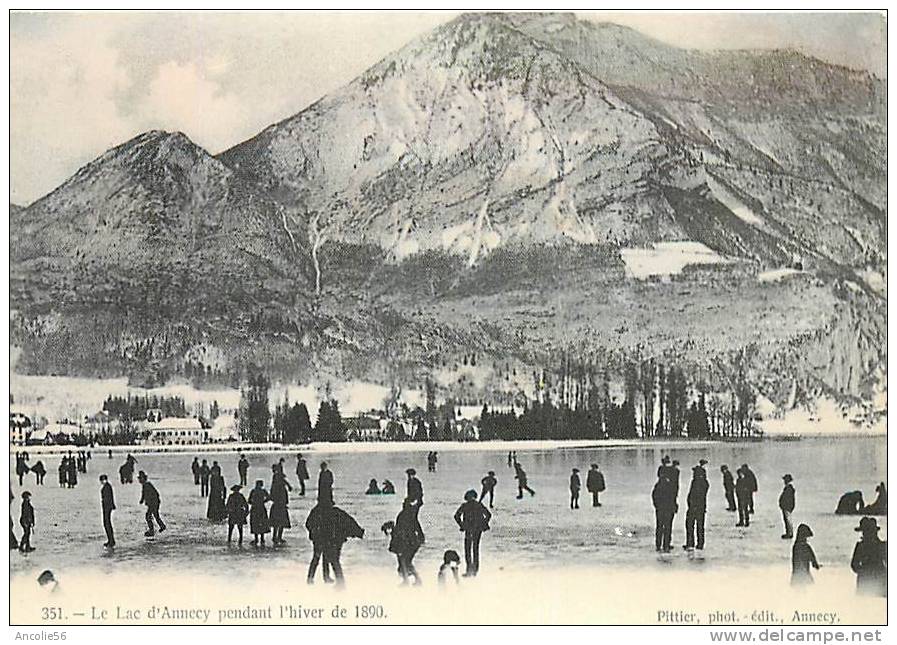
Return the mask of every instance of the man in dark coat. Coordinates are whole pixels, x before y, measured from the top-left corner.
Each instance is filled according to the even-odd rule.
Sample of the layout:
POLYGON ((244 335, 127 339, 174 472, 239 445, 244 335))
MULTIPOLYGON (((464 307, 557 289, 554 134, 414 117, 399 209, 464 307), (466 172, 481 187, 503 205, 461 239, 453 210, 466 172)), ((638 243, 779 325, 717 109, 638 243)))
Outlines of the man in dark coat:
POLYGON ((201 497, 205 497, 209 495, 210 480, 211 474, 211 470, 207 462, 207 460, 203 459, 199 470, 200 476, 200 489, 201 497))
POLYGON ((749 493, 750 493, 748 501, 748 514, 754 514, 754 496, 758 490, 758 481, 755 473, 751 470, 747 464, 743 464, 742 467, 747 482, 749 493))
POLYGON ((333 474, 328 468, 327 463, 322 461, 320 465, 320 471, 318 481, 318 503, 324 502, 333 505, 333 490, 334 478, 333 474))
POLYGON ((240 452, 237 466, 240 482, 239 482, 241 487, 247 485, 247 479, 248 473, 249 463, 245 456, 240 452))
POLYGON ((195 485, 200 485, 200 466, 199 462, 198 457, 194 457, 194 459, 191 465, 191 471, 193 475, 195 485))
POLYGON ((109 548, 115 547, 114 532, 112 522, 112 513, 115 508, 113 487, 109 484, 107 475, 103 474, 99 478, 101 485, 101 505, 103 520, 103 524, 107 539, 103 546, 109 548))
POLYGON ((709 488, 709 483, 706 477, 706 471, 701 465, 693 467, 693 476, 687 498, 686 527, 686 541, 685 548, 703 550, 705 542, 705 526, 706 500, 709 488))
POLYGON ((861 539, 855 547, 851 562, 851 568, 857 576, 857 594, 863 595, 887 597, 887 543, 878 537, 879 527, 874 517, 863 517, 855 530, 862 533, 861 539))
POLYGON ((592 503, 593 507, 600 507, 599 494, 606 489, 605 481, 604 477, 599 468, 598 464, 591 464, 590 469, 587 475, 586 486, 587 490, 592 496, 592 503))
POLYGON ((413 468, 409 468, 405 471, 408 477, 407 482, 407 493, 406 497, 411 503, 419 506, 423 506, 423 487, 421 481, 416 476, 416 470, 413 468))
POLYGON ((660 476, 652 491, 652 502, 655 509, 656 520, 655 539, 655 545, 657 552, 671 552, 672 526, 674 516, 678 509, 675 484, 670 479, 668 475, 660 476))
POLYGON ((307 579, 309 584, 313 584, 318 563, 323 557, 323 569, 325 582, 330 582, 328 567, 332 569, 336 585, 343 586, 344 578, 340 560, 342 547, 349 537, 363 538, 364 530, 348 513, 327 501, 320 501, 312 508, 306 521, 306 528, 313 545, 313 556, 309 567, 307 579))
POLYGON ((489 523, 492 516, 489 510, 477 500, 477 494, 475 490, 468 490, 464 496, 464 501, 453 516, 461 531, 465 533, 465 543, 464 541, 466 569, 464 576, 472 577, 477 575, 479 568, 479 549, 482 533, 489 530, 489 523))
POLYGON ((727 511, 733 512, 737 511, 735 496, 735 483, 732 474, 727 465, 723 464, 720 468, 722 474, 725 497, 727 504, 727 511))
POLYGON ((325 556, 325 546, 328 524, 330 520, 329 516, 332 505, 332 501, 319 501, 310 511, 305 524, 313 549, 313 553, 307 575, 307 584, 313 584, 318 565, 321 562, 324 582, 328 583, 333 581, 330 575, 330 565, 325 556))
POLYGON ((238 530, 238 546, 242 546, 243 540, 244 528, 249 511, 248 503, 244 495, 240 491, 243 486, 236 484, 231 487, 231 493, 226 502, 226 510, 228 521, 228 544, 231 544, 234 527, 236 526, 238 530))
POLYGON ((735 492, 737 501, 738 519, 737 527, 748 527, 750 524, 750 512, 751 490, 750 480, 747 477, 743 467, 736 471, 737 478, 735 484, 735 492))
POLYGON ((479 499, 481 503, 488 493, 489 499, 489 508, 493 508, 494 496, 494 490, 497 484, 497 479, 495 476, 495 472, 490 470, 485 477, 481 480, 482 488, 479 499))
POLYGON ((31 472, 35 473, 36 481, 36 485, 43 485, 45 476, 47 471, 41 460, 38 460, 31 468, 31 472))
POLYGON ((28 490, 21 493, 22 502, 21 506, 20 525, 23 530, 22 536, 19 542, 19 550, 23 552, 30 552, 34 550, 30 543, 30 537, 35 525, 35 518, 34 509, 30 501, 32 495, 28 490))
POLYGON ((306 461, 301 453, 297 453, 297 458, 296 473, 300 488, 299 495, 304 497, 305 493, 305 481, 310 479, 306 461))
POLYGON ((149 482, 148 477, 144 471, 139 471, 138 476, 138 481, 142 487, 142 491, 141 498, 139 503, 146 505, 147 509, 145 517, 148 529, 145 533, 146 538, 155 535, 155 527, 152 520, 155 520, 159 527, 159 532, 163 532, 166 527, 159 514, 159 510, 161 501, 158 491, 151 482, 149 482))
POLYGON ((579 509, 579 499, 581 487, 581 480, 579 474, 579 469, 573 468, 571 473, 569 482, 570 492, 570 509, 579 509))
POLYGON ((778 501, 780 509, 782 513, 784 528, 784 534, 780 537, 783 539, 791 539, 793 536, 792 514, 795 508, 795 490, 792 484, 793 478, 789 473, 783 476, 784 486, 778 501))

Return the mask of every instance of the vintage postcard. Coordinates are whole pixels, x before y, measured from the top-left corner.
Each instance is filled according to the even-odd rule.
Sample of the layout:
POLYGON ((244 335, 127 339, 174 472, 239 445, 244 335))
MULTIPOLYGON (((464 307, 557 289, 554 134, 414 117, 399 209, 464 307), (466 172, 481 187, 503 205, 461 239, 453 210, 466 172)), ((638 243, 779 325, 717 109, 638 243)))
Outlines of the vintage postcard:
POLYGON ((9 335, 10 369, 10 624, 52 630, 81 625, 602 625, 825 628, 847 636, 887 622, 887 85, 885 12, 718 13, 596 12, 13 12, 9 14, 10 76, 9 335))

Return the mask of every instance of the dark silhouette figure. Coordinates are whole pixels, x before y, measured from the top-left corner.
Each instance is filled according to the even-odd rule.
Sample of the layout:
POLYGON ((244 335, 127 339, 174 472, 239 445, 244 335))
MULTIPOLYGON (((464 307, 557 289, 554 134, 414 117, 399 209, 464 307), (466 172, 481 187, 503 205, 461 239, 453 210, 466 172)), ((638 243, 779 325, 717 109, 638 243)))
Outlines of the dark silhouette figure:
POLYGON ((62 457, 60 464, 58 468, 58 479, 60 487, 66 487, 67 483, 68 471, 67 457, 62 457))
POLYGON ((234 529, 236 526, 238 533, 238 545, 242 547, 243 541, 244 528, 249 512, 249 506, 247 501, 241 492, 242 485, 234 484, 230 490, 232 491, 226 502, 226 509, 228 521, 228 544, 231 544, 234 529))
POLYGON ((328 530, 329 512, 333 505, 330 501, 318 502, 310 511, 305 524, 313 549, 313 553, 307 575, 307 584, 313 584, 318 565, 322 564, 323 579, 326 584, 332 582, 329 562, 325 556, 325 545, 328 530))
POLYGON ((31 468, 31 472, 35 473, 36 481, 35 480, 36 485, 43 485, 45 476, 47 471, 42 461, 38 460, 31 468))
POLYGON ((313 558, 309 568, 308 582, 313 583, 318 562, 323 556, 325 567, 325 582, 327 581, 326 574, 326 566, 329 565, 332 570, 336 586, 344 586, 344 577, 340 559, 342 547, 350 537, 363 538, 364 530, 348 513, 332 504, 319 502, 311 511, 305 524, 314 547, 313 558), (320 545, 315 546, 316 540, 320 545))
POLYGON ((120 481, 121 484, 128 484, 133 483, 134 465, 136 462, 129 453, 125 461, 119 469, 120 481))
POLYGON ((416 471, 413 467, 406 470, 407 478, 407 492, 406 499, 410 500, 411 503, 419 506, 423 506, 423 487, 421 481, 416 476, 416 471))
POLYGON ((862 514, 865 507, 863 496, 861 491, 852 491, 844 494, 839 500, 835 513, 841 515, 857 515, 862 514))
POLYGON ((438 585, 444 585, 450 572, 456 584, 460 583, 458 570, 460 562, 460 556, 455 550, 445 550, 443 561, 438 572, 438 585))
POLYGON ((523 491, 528 491, 532 497, 536 494, 528 485, 527 475, 520 463, 515 459, 514 463, 515 473, 515 479, 517 479, 518 485, 518 492, 517 499, 523 499, 523 491))
POLYGON ((464 545, 466 570, 463 575, 472 577, 478 574, 480 562, 480 544, 482 533, 489 530, 489 523, 492 516, 489 510, 477 500, 477 494, 475 490, 468 490, 464 496, 464 501, 454 515, 454 519, 465 536, 464 545))
POLYGON ((652 502, 655 509, 656 522, 655 535, 655 546, 657 552, 671 552, 673 518, 678 510, 677 497, 677 490, 673 481, 666 474, 659 477, 652 491, 652 502))
POLYGON ((569 479, 570 499, 570 509, 579 509, 579 501, 581 486, 581 480, 579 474, 579 469, 573 468, 569 479))
POLYGON ((298 452, 297 457, 296 474, 300 489, 299 495, 304 497, 306 488, 305 482, 310 478, 305 458, 298 452))
POLYGON ((792 549, 792 567, 791 586, 798 586, 810 585, 815 582, 810 570, 811 566, 818 570, 820 566, 817 561, 814 551, 807 540, 814 535, 809 526, 805 524, 800 524, 797 528, 796 536, 792 549))
POLYGON ((510 451, 508 452, 507 461, 507 465, 510 469, 511 468, 513 464, 512 452, 510 451))
POLYGON ((382 489, 381 487, 382 494, 386 495, 390 495, 395 494, 395 487, 393 483, 389 480, 385 479, 382 484, 382 489))
POLYGON ((605 479, 597 464, 591 464, 590 469, 587 475, 586 484, 587 491, 592 495, 592 507, 601 507, 599 495, 606 490, 605 479))
POLYGON ((693 468, 693 475, 687 497, 686 526, 686 549, 692 549, 703 550, 705 542, 705 526, 706 502, 709 486, 705 469, 700 465, 693 468))
POLYGON ((237 467, 239 478, 239 483, 241 487, 247 485, 247 480, 249 465, 249 463, 245 456, 240 452, 237 467))
POLYGON ((157 522, 159 532, 163 532, 166 527, 159 514, 161 501, 158 491, 149 480, 145 472, 141 471, 138 474, 138 481, 142 487, 142 491, 141 498, 139 503, 146 505, 147 509, 145 516, 146 523, 148 528, 144 535, 148 537, 155 535, 155 527, 153 521, 157 522))
POLYGON ((377 480, 372 478, 369 483, 369 485, 365 493, 367 495, 378 495, 382 493, 378 485, 377 480))
POLYGON ((107 475, 103 474, 99 478, 101 485, 101 506, 104 530, 106 534, 107 540, 103 547, 111 548, 115 546, 114 532, 112 522, 112 513, 115 509, 114 494, 112 486, 108 481, 107 475))
POLYGON ((722 474, 725 497, 727 504, 727 511, 736 512, 737 510, 735 495, 735 483, 732 474, 725 463, 719 468, 722 474))
POLYGON ((868 506, 864 507, 863 512, 867 515, 876 515, 887 516, 887 492, 885 482, 880 482, 876 487, 877 496, 874 502, 868 506))
POLYGON ((738 515, 738 521, 736 526, 743 527, 748 527, 750 524, 750 512, 751 488, 749 480, 746 476, 743 468, 739 468, 736 472, 737 477, 735 487, 738 515))
POLYGON ((200 467, 200 491, 201 497, 205 497, 209 495, 211 470, 207 462, 204 458, 200 467))
POLYGON ((29 468, 25 460, 24 456, 19 453, 16 453, 16 472, 20 488, 24 483, 24 479, 25 475, 29 472, 29 468))
POLYGON ((851 561, 851 568, 857 576, 857 593, 861 595, 887 597, 887 542, 883 541, 878 537, 879 527, 876 520, 872 517, 863 517, 855 530, 861 533, 861 538, 855 547, 851 561))
POLYGON ((23 531, 22 536, 19 542, 19 550, 22 552, 30 552, 34 550, 30 541, 31 534, 35 525, 35 516, 34 509, 31 503, 31 494, 28 490, 21 493, 22 501, 20 519, 20 525, 23 531))
POLYGON ((795 490, 792 484, 793 478, 789 473, 783 476, 784 486, 778 501, 780 509, 782 513, 784 528, 782 539, 791 539, 793 536, 792 514, 795 508, 795 490))
POLYGON ((78 475, 78 465, 75 457, 69 455, 67 463, 67 471, 66 482, 68 488, 73 488, 77 485, 78 475))
POLYGON ((758 481, 755 473, 751 470, 747 464, 743 464, 742 469, 744 473, 744 476, 747 481, 749 489, 748 508, 748 514, 754 514, 754 496, 758 490, 758 481))
POLYGON ((489 498, 489 508, 493 508, 494 496, 494 491, 497 484, 497 480, 495 476, 495 472, 490 470, 485 477, 481 480, 482 488, 478 501, 482 502, 486 495, 488 494, 489 498))
POLYGON ((289 499, 288 492, 293 489, 286 478, 280 465, 276 464, 272 468, 273 472, 270 495, 270 499, 272 503, 270 511, 270 522, 273 530, 272 541, 274 545, 284 544, 283 535, 284 529, 292 527, 288 510, 289 499))
POLYGON ((208 494, 207 519, 212 522, 222 522, 226 519, 227 515, 225 506, 227 494, 225 481, 219 468, 212 467, 208 477, 208 494))
POLYGON ((271 531, 271 528, 267 509, 265 505, 270 499, 268 492, 265 490, 263 480, 257 480, 255 484, 255 488, 251 491, 248 499, 248 503, 250 508, 250 531, 253 535, 253 546, 264 546, 265 542, 265 535, 271 531))
POLYGON ((427 456, 428 472, 435 472, 437 467, 438 460, 438 456, 436 451, 430 451, 427 456))
MULTIPOLYGON (((10 512, 10 531, 9 550, 18 549, 19 545, 18 539, 15 535, 14 530, 14 523, 10 512)), ((10 506, 15 497, 12 491, 10 486, 9 494, 10 496, 9 498, 10 506)))
POLYGON ((194 485, 200 485, 200 466, 198 458, 195 456, 191 464, 191 470, 193 477, 194 481, 194 485))
POLYGON ((415 586, 421 584, 421 580, 413 564, 413 558, 426 539, 418 518, 420 506, 405 498, 403 507, 397 516, 392 531, 389 547, 389 551, 397 555, 398 569, 403 584, 407 584, 409 578, 413 578, 415 586))
POLYGON ((334 479, 333 474, 328 468, 327 463, 322 461, 320 465, 320 471, 318 479, 318 502, 329 502, 332 506, 333 502, 333 489, 334 479))

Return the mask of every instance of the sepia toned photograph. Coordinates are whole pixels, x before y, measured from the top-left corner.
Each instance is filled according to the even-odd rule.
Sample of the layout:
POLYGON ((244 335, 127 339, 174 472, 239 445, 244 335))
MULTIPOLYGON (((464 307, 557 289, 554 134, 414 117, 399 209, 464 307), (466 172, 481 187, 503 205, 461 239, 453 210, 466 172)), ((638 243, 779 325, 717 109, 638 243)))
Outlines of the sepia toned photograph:
POLYGON ((42 635, 72 626, 375 625, 618 625, 710 628, 723 641, 743 627, 824 628, 851 639, 887 622, 887 11, 715 12, 685 11, 15 11, 9 11, 9 625, 39 627, 42 635))

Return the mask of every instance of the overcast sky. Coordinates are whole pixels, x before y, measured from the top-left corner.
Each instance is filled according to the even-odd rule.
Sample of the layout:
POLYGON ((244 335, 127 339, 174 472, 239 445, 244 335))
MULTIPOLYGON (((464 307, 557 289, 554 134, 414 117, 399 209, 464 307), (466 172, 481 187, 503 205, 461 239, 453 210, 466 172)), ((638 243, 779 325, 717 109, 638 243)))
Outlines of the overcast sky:
MULTIPOLYGON (((25 205, 52 190, 87 162, 113 146, 149 129, 180 130, 214 154, 250 137, 268 125, 293 114, 330 91, 336 89, 409 40, 454 17, 454 13, 332 13, 182 14, 13 13, 10 18, 11 164, 11 201, 25 205)), ((621 23, 676 46, 705 49, 790 47, 823 59, 886 77, 884 17, 874 14, 661 14, 643 13, 579 14, 583 18, 621 23)))

